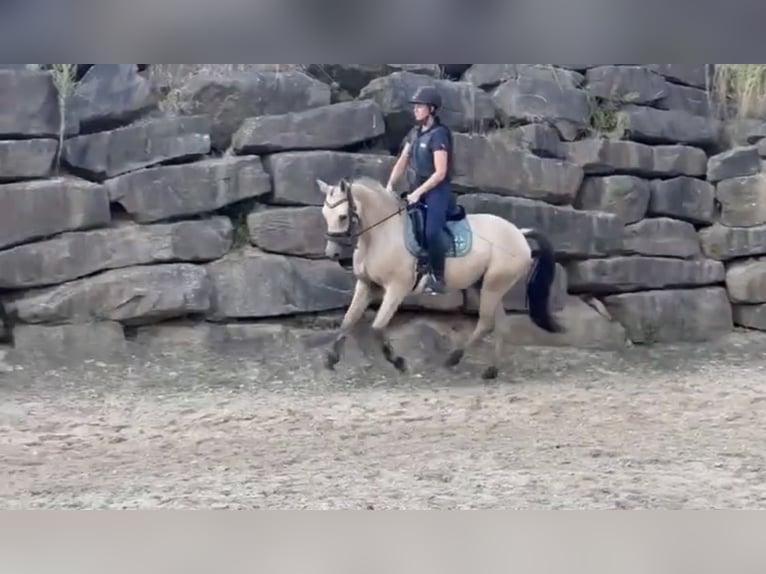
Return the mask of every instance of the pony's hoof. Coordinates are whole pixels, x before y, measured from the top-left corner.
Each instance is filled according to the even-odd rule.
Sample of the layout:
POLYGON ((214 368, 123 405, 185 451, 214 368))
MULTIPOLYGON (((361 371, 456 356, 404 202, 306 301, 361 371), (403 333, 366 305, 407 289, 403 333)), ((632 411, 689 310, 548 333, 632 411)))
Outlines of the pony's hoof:
POLYGON ((334 368, 340 360, 339 355, 333 351, 329 351, 325 356, 325 365, 328 370, 334 370, 334 368))
POLYGON ((482 374, 482 378, 485 380, 493 380, 497 378, 499 374, 499 369, 495 366, 491 366, 486 368, 482 374))
POLYGON ((406 372, 407 368, 406 359, 405 361, 404 357, 399 356, 394 359, 392 363, 397 370, 401 373, 402 373, 406 372))
POLYGON ((454 349, 448 356, 445 362, 445 367, 454 367, 458 365, 462 360, 465 352, 461 349, 454 349))

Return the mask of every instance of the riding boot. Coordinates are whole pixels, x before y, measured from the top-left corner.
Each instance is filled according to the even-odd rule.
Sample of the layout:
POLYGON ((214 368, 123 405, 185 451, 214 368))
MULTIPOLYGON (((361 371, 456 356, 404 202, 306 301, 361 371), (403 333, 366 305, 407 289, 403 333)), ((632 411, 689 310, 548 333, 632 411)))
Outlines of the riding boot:
POLYGON ((439 294, 447 292, 444 278, 444 272, 447 247, 445 243, 445 227, 450 197, 449 187, 445 185, 440 185, 430 191, 425 195, 424 199, 427 206, 426 213, 425 238, 431 275, 425 289, 433 294, 439 294))
POLYGON ((430 273, 425 287, 425 291, 434 294, 445 294, 446 288, 444 277, 444 273, 445 259, 441 242, 436 242, 440 244, 430 246, 429 253, 429 259, 430 273))

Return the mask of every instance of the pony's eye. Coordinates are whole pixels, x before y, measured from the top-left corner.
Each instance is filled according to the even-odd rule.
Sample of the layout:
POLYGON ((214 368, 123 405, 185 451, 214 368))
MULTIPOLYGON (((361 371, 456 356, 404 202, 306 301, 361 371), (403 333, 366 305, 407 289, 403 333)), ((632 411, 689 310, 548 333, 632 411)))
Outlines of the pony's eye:
POLYGON ((349 217, 345 214, 343 214, 339 216, 339 220, 342 222, 347 220, 348 218, 349 217))

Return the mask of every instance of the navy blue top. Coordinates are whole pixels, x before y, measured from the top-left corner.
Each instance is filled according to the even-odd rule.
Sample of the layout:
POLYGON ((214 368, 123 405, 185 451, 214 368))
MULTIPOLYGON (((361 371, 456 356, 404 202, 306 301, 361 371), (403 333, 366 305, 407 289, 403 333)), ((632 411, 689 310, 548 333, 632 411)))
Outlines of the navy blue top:
POLYGON ((448 172, 442 183, 448 183, 450 178, 452 155, 452 141, 451 134, 446 126, 436 123, 424 131, 418 126, 414 127, 407 136, 407 140, 410 144, 410 152, 408 176, 411 186, 416 187, 428 179, 435 171, 433 153, 438 150, 448 151, 448 172))

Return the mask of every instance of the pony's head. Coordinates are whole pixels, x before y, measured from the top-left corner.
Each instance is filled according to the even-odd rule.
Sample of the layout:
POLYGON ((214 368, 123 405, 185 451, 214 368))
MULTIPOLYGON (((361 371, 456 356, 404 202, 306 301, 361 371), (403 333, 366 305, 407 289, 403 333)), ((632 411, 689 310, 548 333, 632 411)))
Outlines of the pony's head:
POLYGON ((334 261, 339 261, 348 257, 353 250, 356 238, 355 234, 359 221, 359 215, 355 205, 353 196, 351 192, 351 183, 343 179, 336 185, 330 185, 318 178, 317 185, 325 197, 322 209, 322 214, 325 220, 327 229, 326 234, 327 241, 325 253, 328 258, 334 261))

